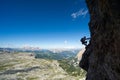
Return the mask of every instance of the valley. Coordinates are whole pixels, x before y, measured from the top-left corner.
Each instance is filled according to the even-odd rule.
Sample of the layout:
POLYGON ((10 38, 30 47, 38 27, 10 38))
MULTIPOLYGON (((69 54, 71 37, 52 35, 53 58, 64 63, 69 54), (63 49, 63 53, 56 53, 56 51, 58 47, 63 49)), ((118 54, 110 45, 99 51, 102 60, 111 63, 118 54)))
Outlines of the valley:
MULTIPOLYGON (((70 55, 68 56, 67 57, 64 52, 64 56, 60 57, 62 58, 57 59, 55 54, 58 56, 63 55, 62 53, 55 53, 50 52, 52 51, 45 50, 40 53, 39 57, 36 58, 37 55, 38 57, 38 52, 36 56, 36 54, 35 51, 27 52, 29 51, 18 51, 11 53, 1 51, 0 56, 0 80, 84 80, 86 72, 84 71, 79 67, 78 68, 77 58, 75 58, 75 56, 77 53, 65 53, 68 54, 70 55), (49 54, 50 56, 47 55, 49 54), (72 55, 74 54, 74 56, 72 55), (43 55, 44 54, 46 55, 43 55), (42 55, 44 56, 41 56, 42 55)), ((70 51, 65 51, 65 52, 69 52, 70 51)))

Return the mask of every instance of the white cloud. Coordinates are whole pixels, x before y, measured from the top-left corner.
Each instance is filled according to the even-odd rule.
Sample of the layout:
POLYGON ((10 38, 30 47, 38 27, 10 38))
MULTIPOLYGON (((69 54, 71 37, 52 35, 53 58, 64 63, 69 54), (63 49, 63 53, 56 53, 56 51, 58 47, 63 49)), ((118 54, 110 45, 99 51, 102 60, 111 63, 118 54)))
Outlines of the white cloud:
POLYGON ((64 44, 67 44, 69 42, 66 40, 65 39, 64 44))
POLYGON ((85 17, 88 12, 88 10, 83 8, 84 9, 81 9, 78 11, 71 14, 72 18, 75 19, 79 17, 80 16, 85 17))
POLYGON ((23 43, 22 48, 29 48, 34 47, 36 46, 28 44, 24 44, 23 43))
POLYGON ((73 49, 77 47, 70 45, 68 45, 63 48, 69 49, 73 49))

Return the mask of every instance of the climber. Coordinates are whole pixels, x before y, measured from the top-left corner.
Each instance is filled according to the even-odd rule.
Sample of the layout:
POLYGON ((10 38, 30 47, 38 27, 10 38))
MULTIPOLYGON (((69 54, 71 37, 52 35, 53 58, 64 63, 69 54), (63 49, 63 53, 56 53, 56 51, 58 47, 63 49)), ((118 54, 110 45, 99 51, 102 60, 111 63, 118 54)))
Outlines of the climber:
POLYGON ((85 45, 85 50, 83 54, 82 53, 82 57, 79 63, 79 66, 85 70, 88 71, 89 65, 89 57, 92 52, 92 48, 90 43, 88 44, 87 45, 87 40, 91 39, 90 38, 86 38, 86 36, 82 37, 84 38, 80 38, 82 39, 80 40, 83 45, 85 45))
POLYGON ((80 40, 83 45, 87 46, 87 40, 91 38, 86 38, 86 36, 82 37, 84 38, 80 38, 82 39, 80 40))

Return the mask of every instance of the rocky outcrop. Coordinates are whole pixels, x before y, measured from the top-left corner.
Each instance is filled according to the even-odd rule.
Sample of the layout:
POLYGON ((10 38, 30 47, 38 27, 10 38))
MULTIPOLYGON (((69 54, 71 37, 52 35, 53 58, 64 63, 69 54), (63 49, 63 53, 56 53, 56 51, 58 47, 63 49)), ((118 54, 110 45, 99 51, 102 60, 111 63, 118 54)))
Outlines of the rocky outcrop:
POLYGON ((80 50, 76 56, 77 60, 80 61, 84 52, 85 52, 85 48, 84 48, 80 50))
POLYGON ((90 15, 90 19, 89 26, 91 38, 90 42, 89 47, 87 45, 86 49, 85 53, 84 53, 81 61, 80 66, 86 70, 87 70, 87 76, 86 80, 120 80, 120 45, 120 0, 86 0, 87 5, 89 10, 90 15), (86 57, 84 57, 86 52, 89 53, 90 50, 90 55, 86 57), (86 60, 88 65, 84 64, 84 60, 85 62, 86 60))

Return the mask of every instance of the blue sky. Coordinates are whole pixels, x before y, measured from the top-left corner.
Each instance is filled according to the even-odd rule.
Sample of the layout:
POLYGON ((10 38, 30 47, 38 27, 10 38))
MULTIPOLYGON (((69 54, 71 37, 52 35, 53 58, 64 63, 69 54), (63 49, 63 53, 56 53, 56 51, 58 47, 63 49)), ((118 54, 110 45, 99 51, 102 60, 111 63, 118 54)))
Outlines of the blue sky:
POLYGON ((89 37, 89 32, 88 28, 89 16, 85 1, 86 0, 0 0, 0 29, 0 47, 23 47, 27 45, 27 46, 45 48, 78 48, 83 47, 79 41, 81 37, 85 36, 89 37))

